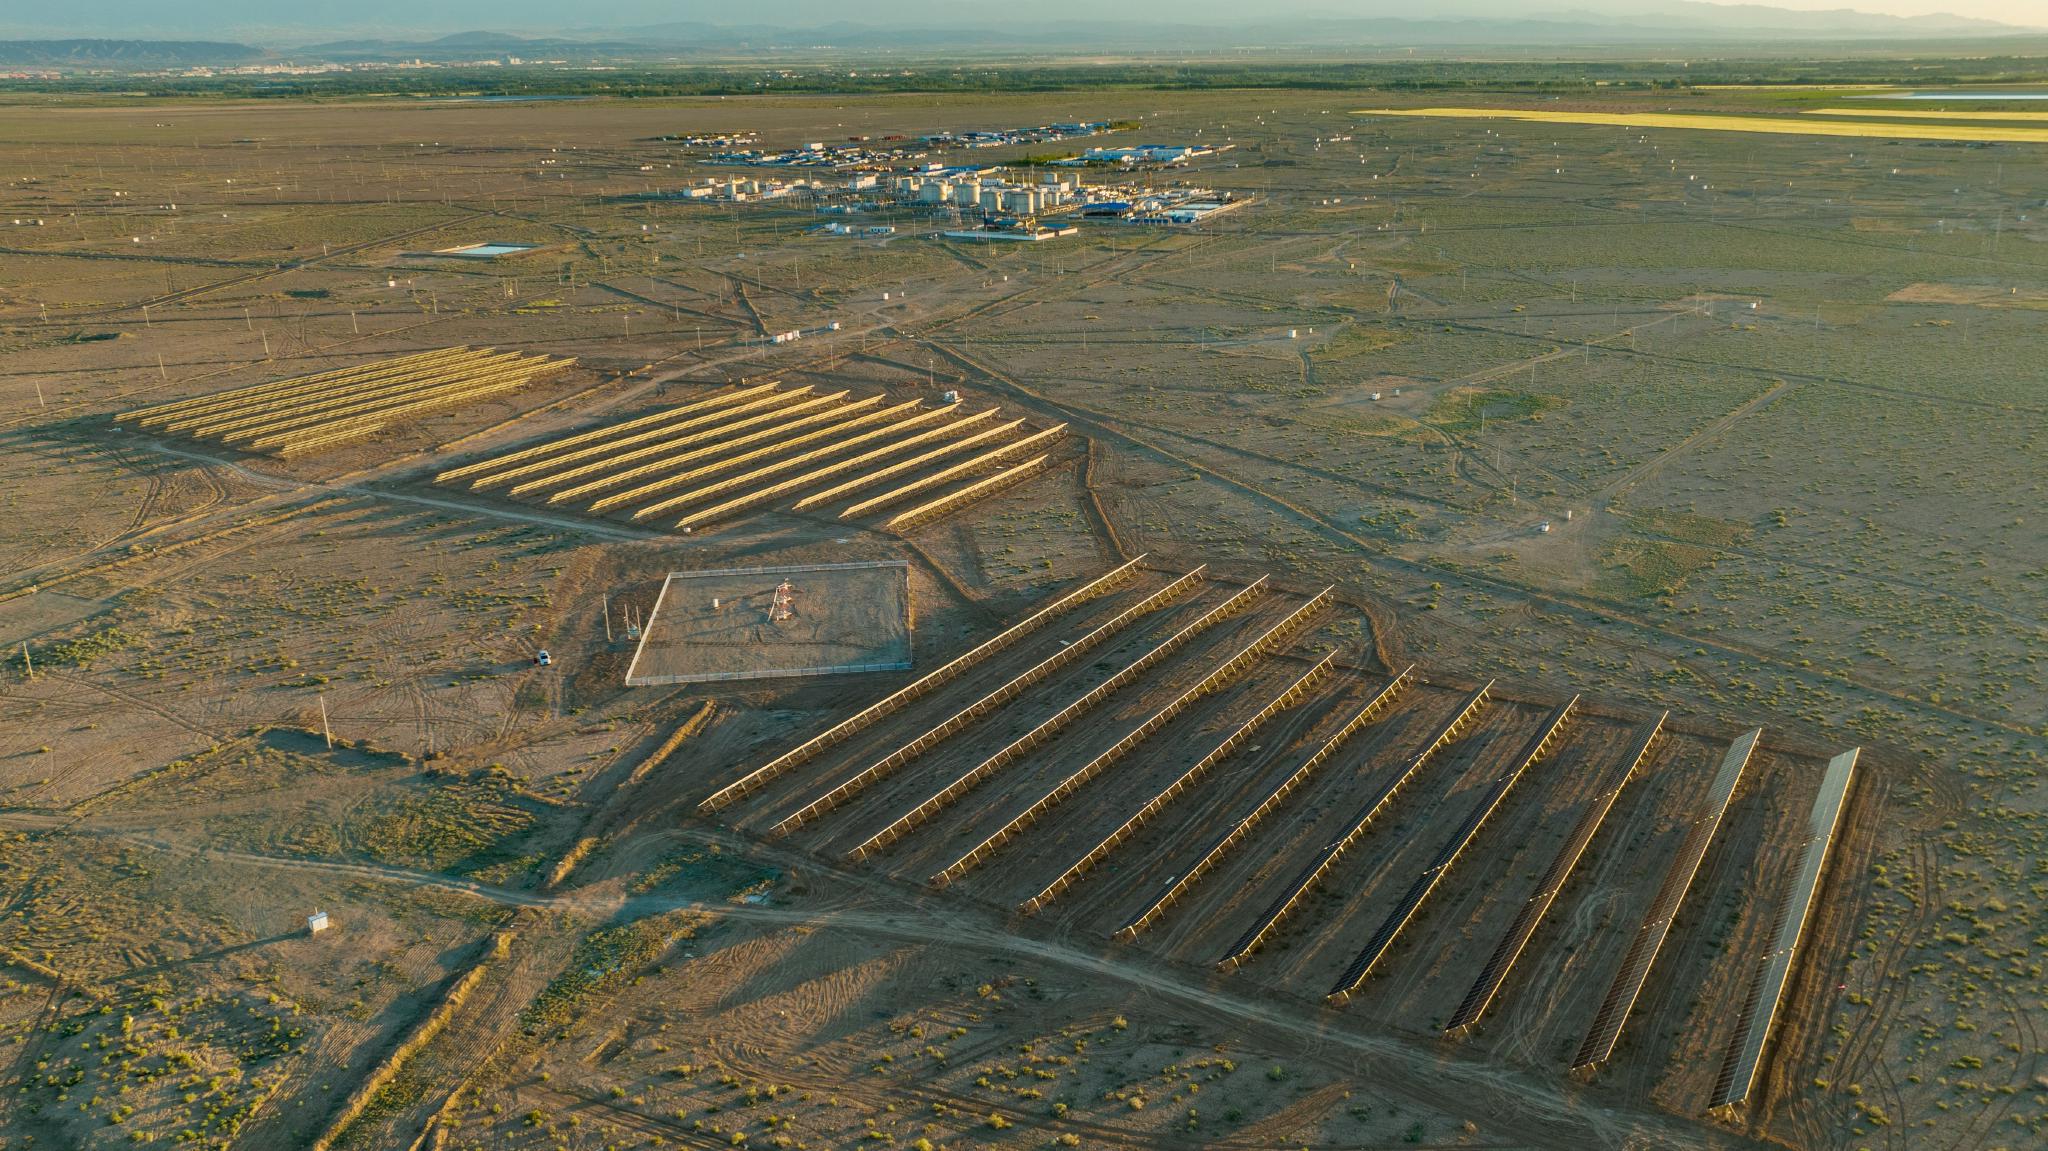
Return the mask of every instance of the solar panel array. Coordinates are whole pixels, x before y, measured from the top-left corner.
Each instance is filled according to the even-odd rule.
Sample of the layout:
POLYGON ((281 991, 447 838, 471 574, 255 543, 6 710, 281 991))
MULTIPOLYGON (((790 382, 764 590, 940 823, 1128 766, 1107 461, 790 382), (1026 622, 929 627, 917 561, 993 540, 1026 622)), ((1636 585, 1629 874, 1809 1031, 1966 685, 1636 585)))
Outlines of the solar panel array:
POLYGON ((1318 662, 1240 724, 1231 733, 1142 805, 1107 835, 1068 866, 1045 887, 1019 904, 1018 910, 1028 915, 1037 912, 1138 830, 1169 803, 1193 787, 1210 770, 1241 747, 1270 718, 1305 698, 1318 682, 1326 676, 1334 662, 1334 651, 1318 662))
POLYGON ((1231 946, 1218 963, 1223 968, 1236 968, 1273 932, 1304 895, 1345 852, 1402 787, 1441 749, 1463 732, 1486 705, 1492 685, 1491 681, 1472 692, 1426 745, 1387 778, 1379 789, 1364 803, 1342 833, 1323 848, 1247 930, 1231 946))
POLYGON ((1763 735, 1760 727, 1738 738, 1727 752, 1698 817, 1690 827, 1607 992, 1573 1062, 1573 1070, 1594 1066, 1609 1059, 1636 1001, 1730 803, 1744 771, 1763 735))
MULTIPOLYGON (((1200 680, 1150 715, 1137 727, 1058 782, 1052 789, 930 879, 932 885, 942 887, 957 880, 1037 819, 1129 753, 1202 697, 1224 688, 1296 635, 1328 606, 1333 589, 1327 587, 1221 663, 1209 670, 1200 680)), ((1317 668, 1324 672, 1334 657, 1327 655, 1317 668)))
POLYGON ((861 860, 892 843, 1007 766, 1036 749, 1115 692, 1140 679, 1148 670, 1169 658, 1203 632, 1248 608, 1266 590, 1267 577, 1262 576, 1201 616, 986 759, 982 760, 847 853, 848 860, 861 860))
POLYGON ((1071 591, 1022 620, 938 668, 917 679, 700 801, 699 814, 709 815, 755 791, 767 783, 955 679, 986 658, 1017 644, 1050 622, 1089 601, 1112 592, 1136 578, 1145 555, 1140 555, 1071 591))
POLYGON ((1329 760, 1355 733, 1381 714, 1412 678, 1413 664, 1403 669, 1341 725, 1339 729, 1292 772, 1262 796, 1245 815, 1236 820, 1202 852, 1192 868, 1168 882, 1166 888, 1145 907, 1113 933, 1114 938, 1128 942, 1153 923, 1204 876, 1271 811, 1329 760))
POLYGON ((1760 957, 1740 1025, 1733 1036, 1711 1097, 1710 1109, 1732 1109, 1746 1102, 1752 1089, 1804 935, 1836 835, 1849 788, 1853 782, 1860 749, 1852 749, 1835 756, 1828 765, 1809 817, 1798 869, 1780 902, 1768 952, 1760 957))
POLYGON ((776 824, 773 831, 784 835, 827 813, 952 736, 1022 695, 1026 690, 1072 664, 1144 616, 1168 606, 1199 585, 1207 571, 1204 564, 1155 591, 1030 668, 811 801, 776 824))
POLYGON ((618 515, 634 522, 661 519, 685 534, 772 504, 803 512, 838 504, 837 519, 860 519, 888 511, 880 526, 901 530, 936 519, 1042 470, 1052 458, 1044 451, 1064 435, 1064 423, 1032 431, 1023 419, 998 421, 998 408, 969 413, 958 404, 929 408, 919 399, 890 403, 880 394, 854 398, 847 389, 819 395, 808 385, 786 389, 771 383, 725 390, 703 399, 445 470, 435 480, 550 505, 579 505, 589 514, 618 515))
MULTIPOLYGON (((1712 1093, 1715 1109, 1735 1109, 1749 1101, 1791 981, 1854 774, 1856 750, 1833 759, 1814 804, 1797 874, 1789 879, 1712 1093)), ((928 878, 931 886, 945 888, 984 863, 1203 699, 1225 690, 1269 656, 1278 655, 1332 600, 1327 587, 1246 642, 1234 644, 1202 665, 1196 678, 1079 766, 1001 799, 992 831, 928 878)), ((1145 680, 1199 635, 1251 608, 1270 588, 1263 576, 1212 603, 1051 714, 1010 724, 994 742, 1009 741, 962 772, 949 764, 920 801, 844 854, 863 860, 911 834, 961 797, 1066 733, 1115 693, 1145 680)), ((1763 738, 1756 728, 1730 744, 1616 970, 1571 1066, 1579 1071, 1610 1059, 1763 738)), ((784 834, 825 816, 876 782, 1020 699, 1052 676, 1096 656, 1137 622, 1196 593, 1207 578, 1206 565, 1162 580, 1115 613, 964 706, 952 704, 946 717, 894 749, 818 792, 773 826, 784 834)), ((1624 757, 1602 767, 1600 778, 1445 1026, 1446 1034, 1460 1033, 1486 1016, 1629 784, 1645 769, 1670 716, 1664 712, 1635 730, 1624 757)), ((1154 784, 1119 810, 1092 810, 1086 818, 1117 822, 1106 832, 1091 828, 1082 848, 1041 889, 1016 904, 1024 915, 1040 911, 1115 853, 1170 805, 1191 794, 1280 713, 1317 694, 1336 666, 1334 651, 1243 705, 1257 707, 1217 741, 1187 748, 1164 785, 1154 784)), ((1357 995, 1530 769, 1554 749, 1578 710, 1577 695, 1551 711, 1422 866, 1326 995, 1339 1004, 1357 995)), ((1355 710, 1330 708, 1302 737, 1331 721, 1336 727, 1307 757, 1248 801, 1240 813, 1203 809, 1204 832, 1226 819, 1182 874, 1169 877, 1150 900, 1110 935, 1126 943, 1154 925, 1362 729, 1386 712, 1413 679, 1413 666, 1398 672, 1355 710)), ((1409 783, 1445 748, 1465 734, 1491 702, 1492 682, 1472 690, 1423 745, 1373 784, 1363 804, 1287 883, 1217 962, 1224 970, 1240 966, 1259 950, 1409 783)), ((699 811, 712 814, 963 674, 980 660, 1013 645, 1088 600, 1111 593, 1136 579, 1136 559, 1078 587, 1021 622, 704 799, 699 811)))
POLYGON ((569 369, 575 359, 465 346, 438 350, 201 396, 117 414, 115 422, 140 429, 155 430, 286 458, 339 447, 436 412, 515 391, 569 369))
POLYGON ((1575 824, 1537 884, 1535 893, 1526 901, 1494 949, 1475 982, 1454 1012, 1444 1031, 1455 1033, 1477 1022, 1499 992, 1514 965, 1628 782, 1632 779, 1647 760, 1669 711, 1652 720, 1633 746, 1632 751, 1602 784, 1575 824))
POLYGON ((1346 968, 1328 994, 1328 998, 1341 1003, 1355 993, 1444 877, 1527 769, 1549 751, 1569 721, 1579 699, 1576 695, 1555 710, 1505 771, 1497 777, 1454 832, 1415 879, 1362 950, 1346 968))

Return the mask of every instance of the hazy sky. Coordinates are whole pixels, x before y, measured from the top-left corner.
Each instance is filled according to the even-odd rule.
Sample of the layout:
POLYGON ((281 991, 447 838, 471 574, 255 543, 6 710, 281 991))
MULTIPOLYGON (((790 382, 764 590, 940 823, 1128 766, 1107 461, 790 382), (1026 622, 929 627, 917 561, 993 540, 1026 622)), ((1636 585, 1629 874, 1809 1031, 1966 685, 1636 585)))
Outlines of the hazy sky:
MULTIPOLYGON (((723 0, 395 0, 72 0, 61 3, 0 0, 0 36, 42 33, 127 38, 157 35, 242 35, 261 40, 296 29, 361 29, 396 34, 481 29, 533 32, 680 21, 801 26, 809 23, 922 24, 955 28, 983 24, 1011 27, 1046 20, 1174 21, 1178 23, 1257 26, 1296 15, 1424 18, 1438 16, 1604 13, 1653 19, 1661 0, 1323 0, 1271 0, 1246 6, 1241 0, 1129 0, 1106 6, 1094 0, 1036 0, 1029 4, 996 4, 988 0, 784 0, 751 6, 723 0)), ((2028 27, 2048 26, 2048 0, 1763 0, 1767 7, 1915 15, 1945 13, 2004 21, 2028 27)), ((1707 0, 1726 5, 1741 0, 1707 0)))
MULTIPOLYGON (((1943 13, 2003 21, 2024 26, 2048 25, 2048 0, 1765 0, 1769 7, 1803 10, 1828 10, 1851 9, 1866 12, 1905 16, 1943 13)), ((1706 0, 1706 2, 1723 4, 1748 2, 1748 0, 1706 0)))

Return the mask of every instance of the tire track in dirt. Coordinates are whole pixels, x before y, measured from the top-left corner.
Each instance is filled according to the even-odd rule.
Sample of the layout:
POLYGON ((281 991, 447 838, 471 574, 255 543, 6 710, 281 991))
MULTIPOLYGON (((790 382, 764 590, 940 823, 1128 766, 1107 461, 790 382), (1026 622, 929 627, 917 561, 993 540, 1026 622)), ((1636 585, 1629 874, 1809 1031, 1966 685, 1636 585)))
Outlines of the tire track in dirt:
MULTIPOLYGON (((777 907, 771 904, 711 904, 688 898, 656 895, 535 894, 386 865, 281 857, 227 849, 194 848, 140 835, 104 832, 119 840, 175 854, 224 863, 339 875, 447 891, 506 906, 562 910, 609 919, 693 910, 738 921, 811 926, 819 930, 857 931, 886 939, 931 942, 1041 962, 1091 980, 1120 985, 1237 1028, 1244 1041, 1294 1051, 1315 1040, 1328 1044, 1327 1060, 1340 1061, 1348 1074, 1377 1078, 1390 1089, 1453 1114, 1469 1109, 1475 1090, 1510 1101, 1527 1143, 1559 1147, 1618 1147, 1656 1131, 1671 1146, 1738 1147, 1733 1137, 1648 1111, 1626 1114, 1584 1106, 1566 1088, 1497 1066, 1443 1060, 1405 1040, 1381 1034, 1332 1028, 1322 1015, 1253 1001, 1223 989, 1186 983, 1177 975, 1113 955, 1013 934, 973 911, 949 907, 940 899, 906 891, 898 905, 886 909, 777 907)), ((789 863, 784 852, 763 844, 750 844, 755 853, 789 863)), ((804 855, 804 866, 820 866, 804 855)), ((75 828, 92 834, 90 823, 75 828)))

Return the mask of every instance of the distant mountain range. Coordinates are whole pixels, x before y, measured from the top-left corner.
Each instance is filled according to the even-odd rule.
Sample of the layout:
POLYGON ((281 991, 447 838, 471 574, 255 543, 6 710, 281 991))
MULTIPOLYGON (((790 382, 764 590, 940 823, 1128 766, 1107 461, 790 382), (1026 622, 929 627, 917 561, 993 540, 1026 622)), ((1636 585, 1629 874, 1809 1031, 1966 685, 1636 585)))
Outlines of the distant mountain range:
POLYGON ((0 66, 56 68, 61 69, 124 69, 149 70, 242 64, 260 61, 270 54, 264 50, 243 44, 225 42, 86 39, 0 41, 0 66))
MULTIPOLYGON (((432 5, 402 4, 397 0, 356 0, 364 31, 347 37, 319 36, 319 27, 278 24, 279 10, 265 1, 261 25, 228 22, 245 0, 199 0, 185 5, 139 4, 130 28, 182 27, 213 9, 216 23, 206 27, 264 45, 194 40, 24 39, 0 42, 0 65, 151 69, 289 59, 296 62, 461 61, 510 57, 616 62, 671 60, 695 55, 828 48, 867 52, 990 49, 1096 50, 1126 53, 1224 50, 1238 48, 1357 50, 1489 48, 1551 51, 1600 47, 1670 47, 1876 41, 1898 44, 1961 39, 1988 40, 2041 31, 1957 16, 1894 17, 1847 10, 1795 11, 1754 4, 1717 4, 1686 0, 1561 0, 1558 8, 1541 8, 1521 0, 1438 0, 1422 19, 1408 16, 1421 7, 1396 0, 1362 0, 1337 7, 1308 0, 1280 0, 1259 10, 1255 23, 1237 0, 1127 0, 1106 20, 1092 0, 1042 0, 1036 7, 977 13, 967 22, 957 2, 894 0, 854 11, 829 0, 782 0, 772 10, 776 24, 731 24, 712 19, 563 27, 531 32, 539 0, 497 0, 483 7, 523 32, 474 31, 427 35, 398 20, 400 7, 436 21, 480 7, 468 0, 440 0, 432 5)), ((593 7, 622 16, 646 8, 635 0, 605 0, 593 7)), ((690 0, 659 5, 661 11, 712 7, 690 0)), ((0 34, 21 31, 21 18, 0 17, 0 34)), ((130 0, 99 0, 95 8, 130 6, 130 0)), ((46 22, 62 16, 56 8, 37 18, 46 22)))

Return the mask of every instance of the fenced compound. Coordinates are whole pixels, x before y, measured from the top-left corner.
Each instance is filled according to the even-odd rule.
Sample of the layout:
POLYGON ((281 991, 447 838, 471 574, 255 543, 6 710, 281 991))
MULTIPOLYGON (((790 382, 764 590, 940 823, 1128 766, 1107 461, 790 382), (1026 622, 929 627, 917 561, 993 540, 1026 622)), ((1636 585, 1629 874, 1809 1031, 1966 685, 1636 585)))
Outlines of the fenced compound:
POLYGON ((1227 737, 1137 809, 1116 828, 1067 867, 1045 887, 1019 904, 1018 910, 1027 914, 1036 913, 1136 832, 1157 813, 1199 781, 1214 766, 1234 753, 1270 718, 1307 697, 1328 672, 1335 658, 1334 652, 1326 656, 1237 727, 1227 737))
POLYGON ((1664 712, 1648 725, 1628 755, 1605 781, 1576 822, 1538 883, 1534 894, 1526 901, 1494 949, 1474 983, 1452 1015, 1444 1031, 1456 1034, 1478 1021, 1497 996, 1515 964, 1624 789, 1646 763, 1669 712, 1664 712))
POLYGON ((1456 712, 1420 751, 1411 757, 1368 798, 1338 837, 1316 853, 1310 862, 1217 962, 1220 967, 1231 970, 1238 966, 1269 937, 1303 897, 1341 857, 1400 790, 1435 754, 1462 734, 1487 704, 1492 680, 1468 695, 1456 712))
POLYGON ((1726 753, 1701 813, 1688 831, 1601 1004, 1573 1062, 1574 1071, 1604 1063, 1612 1054, 1629 1014, 1644 985, 1710 844, 1717 832, 1746 767, 1762 737, 1761 727, 1738 738, 1726 753))
POLYGON ((1489 787, 1453 833, 1414 880, 1367 943, 1340 976, 1327 998, 1342 1003, 1355 993, 1416 914, 1528 768, 1549 751, 1569 721, 1579 698, 1575 695, 1553 713, 1507 769, 1489 787))
MULTIPOLYGON (((1049 791, 963 855, 930 878, 932 886, 943 887, 957 880, 1058 804, 1135 749, 1196 701, 1243 676, 1260 660, 1299 633, 1328 603, 1332 589, 1328 587, 1222 662, 1111 746, 1062 779, 1049 791)), ((1318 677, 1327 670, 1334 657, 1327 656, 1315 666, 1318 677)))
POLYGON ((1089 601, 1112 592, 1135 578, 1145 555, 1140 555, 1085 583, 961 655, 845 719, 701 801, 697 810, 707 816, 754 792, 767 783, 955 679, 985 659, 1015 645, 1050 622, 1089 601))
POLYGON ((523 388, 571 368, 575 359, 460 346, 122 412, 115 422, 138 429, 155 430, 288 458, 362 440, 398 423, 523 388))
POLYGON ((883 394, 855 397, 847 389, 815 394, 810 386, 785 389, 770 382, 726 390, 685 404, 443 470, 435 481, 542 503, 640 522, 675 517, 669 526, 686 534, 778 504, 790 512, 817 512, 835 520, 856 519, 923 494, 927 499, 878 525, 902 531, 959 511, 1049 467, 1054 457, 1043 450, 1064 436, 1065 424, 1034 430, 1023 417, 998 423, 999 408, 969 413, 955 404, 929 408, 919 398, 892 402, 883 394), (898 486, 834 510, 831 506, 892 481, 898 486))
POLYGON ((1063 648, 810 802, 778 823, 773 831, 784 835, 832 810, 933 747, 1021 695, 1024 691, 1073 663, 1120 632, 1132 622, 1172 603, 1202 582, 1207 564, 1174 580, 1063 648))
POLYGON ((859 861, 893 843, 987 779, 1047 741, 1112 694, 1135 681, 1211 627, 1243 611, 1265 591, 1268 577, 1263 576, 1235 593, 1114 674, 983 761, 968 769, 928 798, 846 853, 849 860, 859 861))
POLYGON ((1747 1102, 1763 1058, 1819 888, 1854 777, 1860 749, 1852 749, 1835 756, 1828 765, 1809 817, 1800 865, 1779 905, 1769 950, 1760 956, 1740 1024, 1733 1036, 1711 1097, 1710 1110, 1732 1110, 1747 1102))
POLYGON ((1206 848, 1188 871, 1170 881, 1165 889, 1146 906, 1113 933, 1114 938, 1128 942, 1159 919, 1166 910, 1198 882, 1274 808, 1326 763, 1356 732, 1378 717, 1408 682, 1414 672, 1412 664, 1402 670, 1371 699, 1342 724, 1337 732, 1261 798, 1247 814, 1234 821, 1225 832, 1206 848))
POLYGON ((651 686, 905 670, 911 666, 912 644, 908 564, 904 561, 867 562, 673 572, 666 578, 627 668, 627 686, 651 686), (778 609, 783 589, 789 589, 794 606, 778 609))

